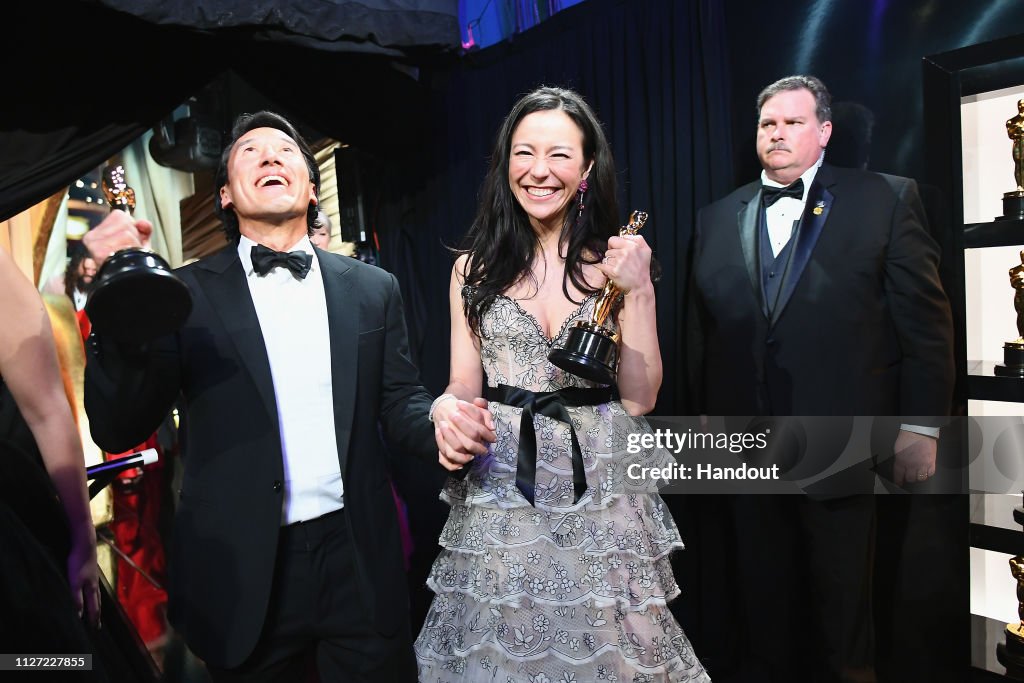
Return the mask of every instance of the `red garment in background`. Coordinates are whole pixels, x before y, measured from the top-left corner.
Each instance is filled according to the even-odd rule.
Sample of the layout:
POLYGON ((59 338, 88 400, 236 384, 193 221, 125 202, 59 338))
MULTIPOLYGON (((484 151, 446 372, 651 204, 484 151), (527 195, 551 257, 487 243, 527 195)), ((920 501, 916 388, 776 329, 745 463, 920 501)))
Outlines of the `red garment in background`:
POLYGON ((147 646, 160 646, 168 630, 166 615, 166 558, 163 540, 160 531, 160 516, 165 494, 163 454, 155 433, 147 441, 130 451, 118 454, 108 454, 106 458, 111 459, 149 448, 156 448, 160 460, 141 468, 134 468, 121 473, 111 485, 113 515, 108 526, 113 534, 117 560, 116 593, 126 614, 147 646))
POLYGON ((91 322, 86 313, 84 308, 75 312, 76 318, 77 319, 83 341, 87 340, 91 330, 91 322))

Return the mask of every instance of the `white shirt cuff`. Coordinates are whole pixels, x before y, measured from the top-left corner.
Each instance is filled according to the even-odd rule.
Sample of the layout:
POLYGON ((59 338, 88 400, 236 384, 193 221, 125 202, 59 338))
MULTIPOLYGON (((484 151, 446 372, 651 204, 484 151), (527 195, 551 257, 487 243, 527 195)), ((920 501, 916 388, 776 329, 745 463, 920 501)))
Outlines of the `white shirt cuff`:
POLYGON ((901 424, 901 430, 920 434, 934 438, 939 438, 940 428, 916 425, 901 424))

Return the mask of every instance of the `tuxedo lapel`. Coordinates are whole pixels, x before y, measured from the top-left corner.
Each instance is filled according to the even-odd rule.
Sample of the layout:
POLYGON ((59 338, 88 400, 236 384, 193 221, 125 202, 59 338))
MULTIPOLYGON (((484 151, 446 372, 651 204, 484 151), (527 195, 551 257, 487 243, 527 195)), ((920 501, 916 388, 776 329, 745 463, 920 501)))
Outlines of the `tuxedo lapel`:
POLYGON ((331 366, 336 438, 342 477, 346 472, 347 458, 352 428, 356 394, 360 320, 360 307, 352 293, 351 265, 347 264, 344 257, 317 250, 317 256, 322 272, 328 316, 330 336, 331 366))
POLYGON ((792 295, 812 255, 815 246, 831 210, 834 198, 828 187, 832 182, 831 174, 826 166, 821 166, 809 191, 802 218, 794 238, 793 251, 783 277, 776 305, 772 311, 770 323, 774 325, 780 317, 792 295))
POLYGON ((761 270, 759 254, 759 230, 761 215, 761 192, 758 188, 751 199, 738 211, 737 218, 740 244, 745 264, 754 293, 764 315, 768 317, 768 311, 762 285, 761 270))
POLYGON ((277 424, 278 414, 269 362, 261 329, 243 268, 233 245, 199 262, 196 269, 196 278, 215 312, 220 318, 228 337, 235 347, 242 365, 251 375, 268 415, 277 424))

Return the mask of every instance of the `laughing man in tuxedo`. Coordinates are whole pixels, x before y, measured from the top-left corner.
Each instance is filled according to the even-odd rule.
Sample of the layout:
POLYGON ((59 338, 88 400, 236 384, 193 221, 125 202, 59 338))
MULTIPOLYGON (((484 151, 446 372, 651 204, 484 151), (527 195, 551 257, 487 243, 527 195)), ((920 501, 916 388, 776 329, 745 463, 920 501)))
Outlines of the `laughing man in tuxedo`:
MULTIPOLYGON (((484 452, 494 437, 486 403, 444 402, 431 414, 432 398, 422 387, 410 356, 399 288, 395 278, 384 270, 314 248, 308 239, 317 214, 320 174, 309 147, 289 121, 269 111, 238 117, 217 171, 215 205, 230 243, 221 251, 177 271, 193 295, 193 310, 181 331, 140 346, 94 335, 89 344, 85 400, 95 441, 108 451, 123 451, 147 437, 180 396, 184 423, 184 471, 170 552, 170 620, 217 681, 297 681, 314 660, 322 681, 405 681, 415 679, 399 528, 380 433, 395 452, 415 454, 437 462, 440 451, 457 466, 484 452)), ((96 257, 145 242, 153 226, 115 211, 85 239, 96 257)))
MULTIPOLYGON (((694 244, 692 326, 689 337, 690 381, 696 412, 712 415, 843 416, 940 416, 949 414, 954 379, 951 312, 938 275, 938 248, 920 222, 921 211, 915 182, 865 171, 835 168, 823 162, 832 127, 829 92, 817 77, 793 76, 767 86, 758 97, 757 150, 763 169, 760 180, 744 186, 699 212, 694 244)), ((753 680, 874 680, 869 568, 874 505, 869 494, 827 497, 748 495, 733 498, 743 619, 749 632, 746 663, 753 680)), ((911 418, 894 421, 894 478, 897 483, 928 480, 935 472, 937 430, 911 418)))

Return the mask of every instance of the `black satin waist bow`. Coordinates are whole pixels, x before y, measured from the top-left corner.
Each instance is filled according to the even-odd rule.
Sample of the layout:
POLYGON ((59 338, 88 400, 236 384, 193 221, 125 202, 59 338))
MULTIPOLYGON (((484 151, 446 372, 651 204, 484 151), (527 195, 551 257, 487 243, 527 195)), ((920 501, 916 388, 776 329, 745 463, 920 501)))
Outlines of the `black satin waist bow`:
POLYGON ((485 388, 485 398, 490 401, 496 401, 510 406, 523 408, 517 461, 516 486, 533 506, 536 482, 537 448, 533 415, 538 414, 568 424, 571 436, 572 450, 571 456, 573 473, 574 503, 578 502, 586 491, 587 485, 582 453, 567 407, 601 405, 619 397, 614 387, 592 388, 569 387, 553 392, 534 392, 506 385, 485 388))

